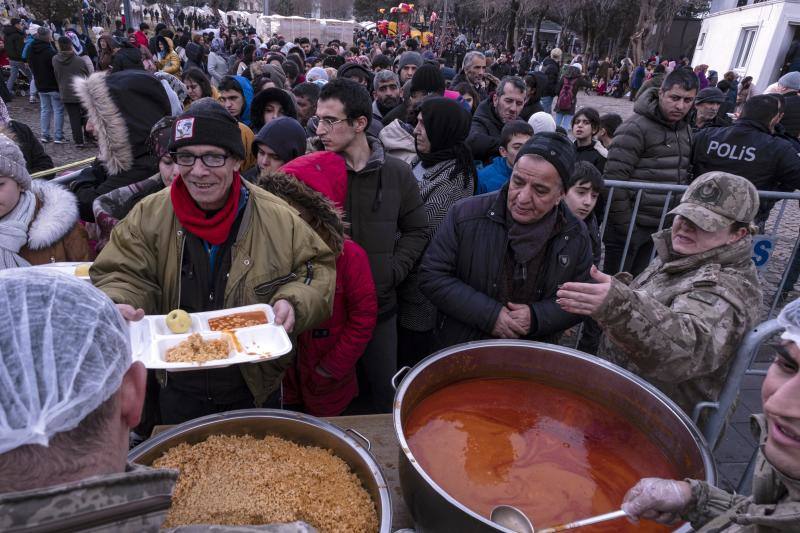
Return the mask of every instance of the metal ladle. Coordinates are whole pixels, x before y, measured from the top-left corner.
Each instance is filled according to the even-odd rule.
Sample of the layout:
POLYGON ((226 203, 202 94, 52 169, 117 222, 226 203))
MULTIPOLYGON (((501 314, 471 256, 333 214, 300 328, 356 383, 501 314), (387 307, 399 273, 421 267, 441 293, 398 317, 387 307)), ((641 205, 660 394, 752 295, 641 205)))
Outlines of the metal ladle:
POLYGON ((627 516, 625 512, 620 510, 565 524, 535 531, 532 523, 524 513, 515 507, 506 505, 501 505, 494 508, 490 515, 490 519, 495 523, 519 533, 555 533, 561 531, 577 528, 594 524, 627 516))

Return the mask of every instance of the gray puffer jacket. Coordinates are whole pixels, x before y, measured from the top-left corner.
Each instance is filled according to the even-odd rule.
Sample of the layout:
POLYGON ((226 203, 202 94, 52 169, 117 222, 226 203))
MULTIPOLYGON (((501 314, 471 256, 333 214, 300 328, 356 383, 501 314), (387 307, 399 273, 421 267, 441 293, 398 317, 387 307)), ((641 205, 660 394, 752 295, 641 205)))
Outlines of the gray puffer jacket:
MULTIPOLYGON (((660 113, 658 88, 652 88, 636 100, 634 108, 635 115, 624 122, 617 130, 608 152, 608 158, 605 168, 605 179, 666 184, 687 184, 689 180, 691 151, 691 133, 686 117, 676 123, 668 123, 660 113)), ((637 191, 616 188, 610 208, 608 223, 613 233, 625 235, 632 214, 637 191)), ((637 225, 654 229, 658 227, 667 192, 643 192, 636 220, 637 225)), ((673 194, 674 203, 681 197, 673 194)))

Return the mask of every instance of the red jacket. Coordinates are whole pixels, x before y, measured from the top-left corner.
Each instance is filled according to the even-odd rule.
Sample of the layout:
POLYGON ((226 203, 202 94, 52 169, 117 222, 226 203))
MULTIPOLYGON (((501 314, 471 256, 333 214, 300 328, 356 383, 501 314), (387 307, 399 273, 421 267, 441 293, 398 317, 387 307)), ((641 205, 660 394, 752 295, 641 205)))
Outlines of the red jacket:
POLYGON ((141 30, 137 30, 134 35, 136 40, 137 45, 146 47, 147 49, 149 41, 147 35, 143 32, 141 30))
MULTIPOLYGON (((309 413, 316 416, 335 416, 341 413, 358 393, 356 365, 372 336, 377 316, 377 296, 366 252, 352 240, 345 239, 343 251, 336 261, 336 286, 332 317, 325 322, 299 336, 297 364, 288 370, 284 379, 284 401, 289 404, 302 404, 309 413), (316 370, 318 365, 333 377, 326 378, 316 370)), ((344 160, 333 152, 317 152, 291 161, 281 169, 329 198, 340 208, 344 205, 347 187, 347 175, 344 160)))

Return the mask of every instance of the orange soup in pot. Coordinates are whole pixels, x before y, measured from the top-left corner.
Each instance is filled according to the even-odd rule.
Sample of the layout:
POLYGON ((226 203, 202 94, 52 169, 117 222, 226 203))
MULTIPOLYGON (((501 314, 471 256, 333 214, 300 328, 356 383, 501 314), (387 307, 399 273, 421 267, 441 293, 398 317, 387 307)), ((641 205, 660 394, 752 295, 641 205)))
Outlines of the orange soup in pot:
MULTIPOLYGON (((433 480, 461 504, 486 517, 496 505, 512 505, 524 511, 538 529, 618 510, 627 491, 642 477, 676 478, 676 470, 658 446, 644 433, 621 415, 576 393, 532 380, 511 378, 483 378, 467 380, 446 386, 422 400, 412 411, 405 422, 404 432, 414 458, 433 480)), ((646 520, 633 526, 625 518, 580 529, 587 532, 648 531, 657 532, 671 529, 646 520)))

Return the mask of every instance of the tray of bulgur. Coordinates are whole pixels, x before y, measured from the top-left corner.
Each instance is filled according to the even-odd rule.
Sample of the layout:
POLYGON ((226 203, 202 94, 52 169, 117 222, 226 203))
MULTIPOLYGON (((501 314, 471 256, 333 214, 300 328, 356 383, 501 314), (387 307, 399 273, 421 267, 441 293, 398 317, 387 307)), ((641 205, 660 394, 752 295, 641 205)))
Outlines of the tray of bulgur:
POLYGON ((141 361, 147 368, 174 371, 220 368, 237 364, 261 362, 278 358, 292 351, 291 340, 283 327, 275 324, 275 316, 272 307, 266 304, 254 304, 246 306, 206 312, 190 313, 177 309, 166 315, 147 315, 140 321, 130 323, 130 336, 134 360, 141 361), (175 317, 182 314, 179 325, 175 317))
POLYGON ((341 533, 374 532, 379 530, 379 521, 374 502, 348 464, 328 449, 300 444, 272 435, 257 437, 249 435, 210 435, 206 440, 193 444, 183 442, 169 449, 152 464, 156 468, 176 468, 180 473, 173 495, 171 508, 163 528, 192 524, 250 525, 303 521, 313 526, 323 533, 341 533))

